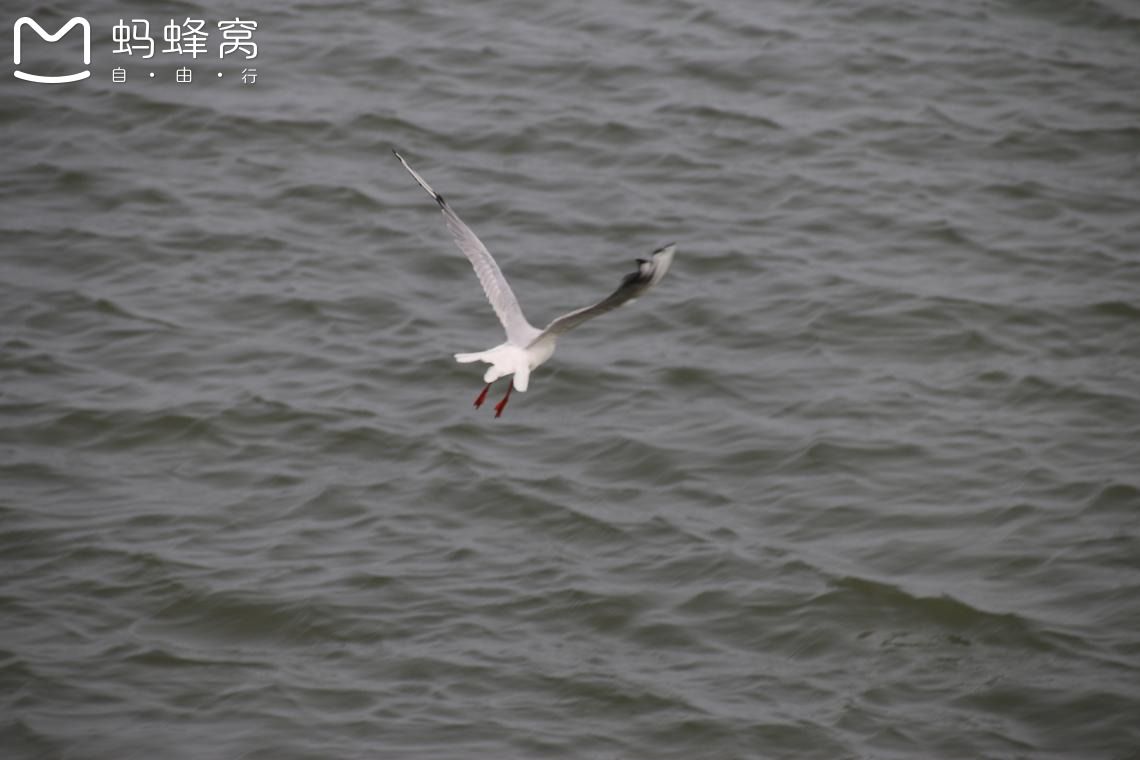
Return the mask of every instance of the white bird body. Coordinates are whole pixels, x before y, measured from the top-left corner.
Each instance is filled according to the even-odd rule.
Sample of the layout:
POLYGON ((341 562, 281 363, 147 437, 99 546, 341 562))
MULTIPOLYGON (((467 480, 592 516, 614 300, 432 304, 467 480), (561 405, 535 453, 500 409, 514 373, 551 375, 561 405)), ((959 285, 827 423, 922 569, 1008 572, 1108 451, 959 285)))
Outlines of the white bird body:
POLYGON ((653 252, 651 259, 637 259, 638 270, 626 276, 619 287, 610 296, 595 304, 562 315, 542 329, 535 328, 525 317, 509 284, 492 256, 480 240, 454 212, 446 202, 397 152, 393 151, 404 167, 424 190, 436 200, 445 218, 445 222, 457 245, 470 261, 490 303, 503 325, 507 339, 504 343, 484 351, 454 354, 460 364, 481 361, 490 365, 483 376, 486 385, 475 401, 476 408, 481 406, 492 383, 504 376, 513 375, 512 382, 503 398, 496 406, 496 417, 500 416, 509 399, 512 388, 522 392, 527 390, 532 371, 547 361, 554 353, 558 336, 587 320, 605 313, 634 300, 661 281, 671 264, 676 246, 670 244, 653 252))
POLYGON ((484 375, 484 383, 491 383, 504 376, 513 375, 512 387, 521 392, 525 392, 529 386, 529 378, 532 371, 545 362, 553 355, 556 343, 555 336, 548 335, 525 347, 515 345, 508 341, 490 349, 480 352, 455 354, 455 359, 461 363, 480 361, 490 364, 484 375))

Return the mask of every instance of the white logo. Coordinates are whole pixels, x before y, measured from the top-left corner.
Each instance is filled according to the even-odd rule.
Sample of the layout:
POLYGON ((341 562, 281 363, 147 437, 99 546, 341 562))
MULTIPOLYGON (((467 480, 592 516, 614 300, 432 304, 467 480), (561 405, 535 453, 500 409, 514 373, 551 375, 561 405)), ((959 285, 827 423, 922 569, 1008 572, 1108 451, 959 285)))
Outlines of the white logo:
MULTIPOLYGON (((74 17, 70 20, 54 34, 50 34, 34 20, 28 17, 22 17, 15 22, 13 29, 13 53, 14 63, 18 66, 21 62, 21 31, 24 26, 30 27, 44 40, 48 42, 56 42, 77 25, 81 26, 83 30, 84 58, 84 65, 90 65, 90 26, 87 20, 81 17, 74 17)), ((58 76, 48 76, 31 74, 16 69, 13 76, 27 81, 43 83, 62 83, 78 81, 90 76, 90 70, 84 70, 73 74, 58 76)))

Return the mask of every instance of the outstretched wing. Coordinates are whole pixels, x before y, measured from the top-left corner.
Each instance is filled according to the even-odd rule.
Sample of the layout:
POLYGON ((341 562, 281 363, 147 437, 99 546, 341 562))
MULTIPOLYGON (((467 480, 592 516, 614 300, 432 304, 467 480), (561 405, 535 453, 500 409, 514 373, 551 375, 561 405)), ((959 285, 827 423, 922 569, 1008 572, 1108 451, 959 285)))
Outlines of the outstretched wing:
POLYGON ((651 259, 638 259, 638 270, 625 276, 617 289, 607 297, 598 303, 570 312, 555 319, 544 329, 535 342, 548 335, 558 336, 588 320, 613 310, 625 303, 637 298, 656 285, 663 278, 670 266, 675 252, 675 244, 670 244, 653 252, 651 259))
POLYGON ((434 191, 428 183, 415 171, 408 164, 398 152, 392 151, 404 167, 425 191, 435 199, 441 210, 448 228, 456 244, 470 261, 489 301, 504 328, 509 342, 521 346, 527 345, 538 332, 526 319, 511 288, 494 259, 481 241, 455 213, 440 194, 434 191))

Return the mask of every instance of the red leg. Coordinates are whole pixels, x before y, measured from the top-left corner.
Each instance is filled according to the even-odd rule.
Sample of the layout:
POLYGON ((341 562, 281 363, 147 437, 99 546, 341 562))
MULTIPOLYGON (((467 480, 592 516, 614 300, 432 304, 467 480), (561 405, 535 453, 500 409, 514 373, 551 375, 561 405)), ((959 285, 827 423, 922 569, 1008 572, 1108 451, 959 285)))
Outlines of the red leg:
POLYGON ((489 390, 491 386, 491 383, 488 383, 481 392, 476 399, 473 406, 477 409, 481 407, 484 402, 489 390))
POLYGON ((508 389, 502 400, 495 405, 495 417, 497 418, 501 415, 509 400, 513 386, 513 380, 508 383, 508 389))

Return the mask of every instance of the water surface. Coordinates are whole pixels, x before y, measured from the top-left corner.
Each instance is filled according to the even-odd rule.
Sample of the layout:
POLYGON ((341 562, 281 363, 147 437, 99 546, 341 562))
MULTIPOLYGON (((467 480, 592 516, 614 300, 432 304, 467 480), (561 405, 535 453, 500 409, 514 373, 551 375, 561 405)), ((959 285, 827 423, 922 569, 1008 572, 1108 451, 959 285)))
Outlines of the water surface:
MULTIPOLYGON (((228 18, 228 10, 188 2, 160 10, 127 3, 93 14, 92 78, 59 87, 4 81, 0 357, 0 741, 11 758, 1037 758, 1135 758, 1140 741, 1140 332, 1138 15, 1127 2, 817 3, 588 2, 547 6, 496 0, 475 4, 282 3, 259 13, 257 82, 240 84, 241 61, 197 61, 192 85, 172 81, 178 60, 115 57, 110 29, 121 16, 228 18), (472 408, 481 371, 450 356, 498 344, 501 330, 433 206, 390 155, 398 146, 494 251, 535 323, 602 297, 652 248, 676 239, 679 254, 667 279, 643 300, 570 334, 500 419, 472 408)), ((66 19, 39 5, 26 11, 54 30, 66 19)))

